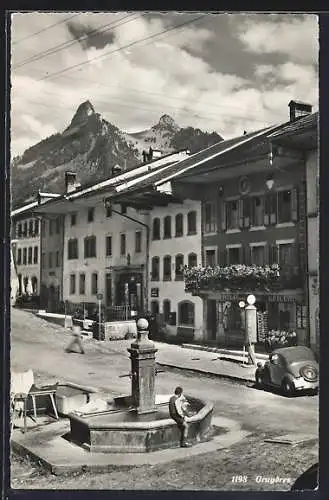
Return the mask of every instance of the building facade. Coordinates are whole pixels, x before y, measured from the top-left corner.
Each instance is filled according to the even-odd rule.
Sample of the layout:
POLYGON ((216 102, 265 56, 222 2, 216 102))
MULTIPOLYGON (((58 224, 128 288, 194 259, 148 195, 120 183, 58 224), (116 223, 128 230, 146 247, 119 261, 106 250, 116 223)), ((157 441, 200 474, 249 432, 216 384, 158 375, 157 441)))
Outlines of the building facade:
POLYGON ((149 223, 151 228, 150 251, 150 262, 149 307, 151 312, 160 316, 160 322, 164 326, 163 330, 166 335, 176 336, 185 340, 201 340, 203 336, 203 305, 201 297, 192 297, 186 294, 184 282, 184 266, 196 266, 201 264, 201 202, 186 199, 183 203, 170 204, 164 207, 155 207, 150 213, 149 223))

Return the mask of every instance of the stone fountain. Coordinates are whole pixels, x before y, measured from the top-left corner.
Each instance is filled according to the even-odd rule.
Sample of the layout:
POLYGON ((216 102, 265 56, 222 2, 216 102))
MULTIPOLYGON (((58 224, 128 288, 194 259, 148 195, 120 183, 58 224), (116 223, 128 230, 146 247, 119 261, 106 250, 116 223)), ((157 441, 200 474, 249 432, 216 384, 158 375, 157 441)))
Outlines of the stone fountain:
MULTIPOLYGON (((133 342, 128 350, 131 361, 131 395, 115 398, 108 410, 81 415, 70 414, 70 441, 80 445, 92 452, 130 453, 139 452, 149 452, 166 448, 173 448, 179 446, 180 440, 180 433, 175 422, 170 418, 168 406, 169 396, 162 398, 160 403, 156 404, 155 384, 156 368, 155 355, 157 351, 153 342, 148 339, 148 321, 142 318, 137 321, 137 339, 133 342)), ((189 419, 189 433, 188 438, 192 443, 205 439, 210 431, 213 408, 212 404, 187 395, 186 397, 194 414, 189 419)))

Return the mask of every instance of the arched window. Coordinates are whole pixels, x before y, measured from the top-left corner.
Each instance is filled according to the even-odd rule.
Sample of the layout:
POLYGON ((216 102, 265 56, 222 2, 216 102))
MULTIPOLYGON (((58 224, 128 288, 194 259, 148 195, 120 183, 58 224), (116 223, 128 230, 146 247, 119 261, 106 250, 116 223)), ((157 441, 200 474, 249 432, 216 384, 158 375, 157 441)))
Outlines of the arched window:
POLYGON ((160 219, 158 218, 154 218, 153 221, 153 240, 159 240, 160 238, 160 219))
POLYGON ((188 267, 196 267, 197 265, 197 255, 194 253, 190 253, 188 256, 188 267))
POLYGON ((159 302, 156 300, 152 300, 150 304, 151 309, 151 313, 155 315, 159 314, 159 302))
POLYGON ((165 323, 167 323, 169 322, 169 318, 170 314, 171 306, 170 300, 166 299, 163 302, 163 319, 165 323))
POLYGON ((164 239, 168 239, 171 238, 171 216, 166 216, 164 219, 164 232, 163 237, 164 239))
POLYGON ((175 235, 176 237, 180 237, 183 236, 183 214, 179 213, 181 214, 177 214, 175 218, 175 235))
POLYGON ((181 254, 177 254, 175 258, 175 280, 178 281, 182 281, 184 278, 184 272, 183 268, 184 264, 184 255, 181 254))
POLYGON ((28 284, 29 280, 28 277, 25 276, 23 279, 24 293, 26 294, 28 290, 28 284))
POLYGON ((170 281, 171 279, 171 256, 165 256, 163 259, 163 280, 166 281, 170 281))
POLYGON ((178 322, 180 325, 193 326, 195 325, 195 307, 193 302, 187 301, 183 301, 178 304, 178 322))
POLYGON ((196 223, 196 211, 192 211, 188 213, 187 218, 188 227, 187 228, 187 234, 189 235, 196 234, 197 230, 196 223))
POLYGON ((151 280, 154 281, 159 281, 160 277, 160 261, 159 257, 154 257, 152 258, 151 275, 151 280))

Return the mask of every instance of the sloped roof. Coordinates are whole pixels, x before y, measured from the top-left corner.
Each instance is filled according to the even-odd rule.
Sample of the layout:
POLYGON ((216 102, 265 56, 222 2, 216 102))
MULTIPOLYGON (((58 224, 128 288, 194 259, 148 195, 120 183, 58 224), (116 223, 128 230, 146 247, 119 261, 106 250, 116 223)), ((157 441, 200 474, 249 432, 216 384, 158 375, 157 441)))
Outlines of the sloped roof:
POLYGON ((319 116, 317 111, 316 113, 309 114, 289 123, 283 127, 279 130, 272 133, 268 135, 268 139, 273 139, 285 136, 294 135, 301 133, 303 133, 309 129, 316 129, 318 124, 318 120, 319 116))

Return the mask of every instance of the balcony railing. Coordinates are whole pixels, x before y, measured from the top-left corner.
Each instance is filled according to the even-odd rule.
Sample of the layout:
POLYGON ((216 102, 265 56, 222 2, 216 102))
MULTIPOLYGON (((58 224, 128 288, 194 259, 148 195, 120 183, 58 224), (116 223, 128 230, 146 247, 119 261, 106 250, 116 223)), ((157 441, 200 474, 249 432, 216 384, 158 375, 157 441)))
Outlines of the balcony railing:
POLYGON ((196 293, 199 291, 226 291, 230 290, 235 291, 261 291, 265 292, 278 291, 284 289, 295 289, 302 286, 302 276, 299 269, 291 266, 288 269, 285 265, 283 268, 276 264, 264 266, 246 265, 240 265, 205 267, 195 267, 191 268, 185 267, 184 271, 185 291, 196 293))

